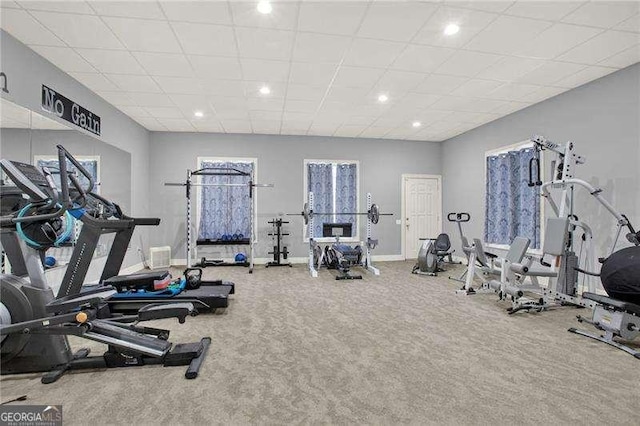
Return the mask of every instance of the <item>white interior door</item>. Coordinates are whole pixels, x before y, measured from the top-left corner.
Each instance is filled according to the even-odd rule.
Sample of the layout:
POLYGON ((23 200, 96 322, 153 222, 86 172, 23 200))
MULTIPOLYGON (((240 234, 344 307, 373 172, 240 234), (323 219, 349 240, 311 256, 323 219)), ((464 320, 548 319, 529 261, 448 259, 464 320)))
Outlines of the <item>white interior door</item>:
POLYGON ((441 213, 441 188, 439 176, 403 176, 404 208, 403 226, 404 234, 404 255, 406 259, 410 259, 417 258, 418 251, 421 244, 420 238, 435 238, 438 234, 442 232, 441 213))

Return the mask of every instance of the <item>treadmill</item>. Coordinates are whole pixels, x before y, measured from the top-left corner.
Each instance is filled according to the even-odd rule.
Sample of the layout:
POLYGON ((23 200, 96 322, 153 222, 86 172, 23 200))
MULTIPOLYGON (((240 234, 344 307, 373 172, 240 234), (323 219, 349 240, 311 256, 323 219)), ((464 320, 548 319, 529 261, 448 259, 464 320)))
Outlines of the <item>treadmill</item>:
MULTIPOLYGON (((115 234, 100 280, 100 285, 111 285, 116 287, 128 282, 135 288, 136 283, 144 284, 166 278, 168 271, 152 271, 120 276, 118 275, 136 226, 157 226, 160 222, 160 218, 135 218, 124 215, 118 205, 92 192, 93 180, 90 174, 79 164, 73 164, 89 181, 88 191, 75 197, 88 200, 81 208, 69 208, 69 212, 77 219, 81 221, 83 225, 65 273, 59 293, 60 297, 76 295, 83 291, 83 285, 101 235, 115 234)), ((176 303, 185 302, 192 303, 198 312, 209 312, 219 308, 226 308, 229 304, 229 296, 235 293, 234 283, 226 281, 204 281, 200 280, 196 283, 186 275, 168 291, 126 291, 118 293, 106 300, 111 312, 129 313, 138 311, 141 307, 153 303, 176 303)), ((92 286, 84 286, 85 291, 92 286)))

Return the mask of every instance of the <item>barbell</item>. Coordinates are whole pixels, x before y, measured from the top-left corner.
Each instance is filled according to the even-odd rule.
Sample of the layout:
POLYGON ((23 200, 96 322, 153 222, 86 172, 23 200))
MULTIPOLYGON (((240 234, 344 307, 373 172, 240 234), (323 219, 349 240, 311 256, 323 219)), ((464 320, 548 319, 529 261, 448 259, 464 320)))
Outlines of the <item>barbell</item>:
POLYGON ((304 223, 308 224, 310 218, 312 218, 316 215, 323 215, 323 216, 340 215, 346 216, 353 215, 366 215, 372 224, 377 224, 380 216, 392 216, 394 213, 380 213, 377 204, 372 204, 369 210, 365 213, 359 212, 343 212, 333 213, 319 212, 315 212, 310 208, 308 203, 304 203, 303 210, 301 213, 290 213, 286 216, 302 216, 304 219, 304 223))

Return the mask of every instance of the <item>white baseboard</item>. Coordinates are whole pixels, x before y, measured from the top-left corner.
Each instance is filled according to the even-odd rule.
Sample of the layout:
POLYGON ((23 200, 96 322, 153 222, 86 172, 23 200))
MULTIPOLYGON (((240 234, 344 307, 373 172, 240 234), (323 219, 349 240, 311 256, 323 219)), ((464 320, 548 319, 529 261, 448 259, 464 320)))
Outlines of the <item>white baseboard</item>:
MULTIPOLYGON (((376 255, 372 256, 372 262, 400 261, 405 261, 404 257, 401 255, 376 255)), ((308 263, 308 257, 290 257, 282 262, 288 262, 292 264, 304 264, 308 263)), ((171 258, 171 266, 186 266, 186 258, 171 258)), ((268 262, 274 260, 271 257, 267 258, 261 257, 263 258, 254 258, 254 265, 264 265, 268 262)), ((235 260, 232 258, 221 258, 225 262, 232 262, 235 260)))
POLYGON ((382 262, 391 261, 403 261, 406 259, 401 255, 372 255, 372 261, 374 262, 378 261, 382 262))

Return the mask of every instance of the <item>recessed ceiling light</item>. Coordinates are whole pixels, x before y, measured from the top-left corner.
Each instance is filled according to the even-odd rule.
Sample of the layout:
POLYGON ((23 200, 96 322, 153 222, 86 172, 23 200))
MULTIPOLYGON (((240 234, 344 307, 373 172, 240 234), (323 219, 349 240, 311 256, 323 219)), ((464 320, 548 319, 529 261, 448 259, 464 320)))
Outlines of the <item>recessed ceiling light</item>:
POLYGON ((414 121, 412 124, 413 127, 416 128, 420 127, 421 126, 421 122, 418 121, 414 121))
POLYGON ((382 103, 384 103, 388 101, 388 96, 385 94, 380 94, 378 97, 378 101, 382 103))
POLYGON ((265 0, 258 2, 257 9, 258 11, 263 14, 270 14, 272 11, 272 6, 270 2, 268 1, 263 1, 265 0))
POLYGON ((195 111, 194 114, 194 116, 198 118, 202 118, 204 115, 205 114, 201 111, 195 111))
POLYGON ((454 23, 450 23, 445 27, 444 32, 444 34, 448 36, 453 35, 459 32, 460 28, 458 24, 454 23))
POLYGON ((270 88, 267 86, 262 86, 259 91, 260 91, 261 94, 266 95, 270 94, 271 92, 270 88))

